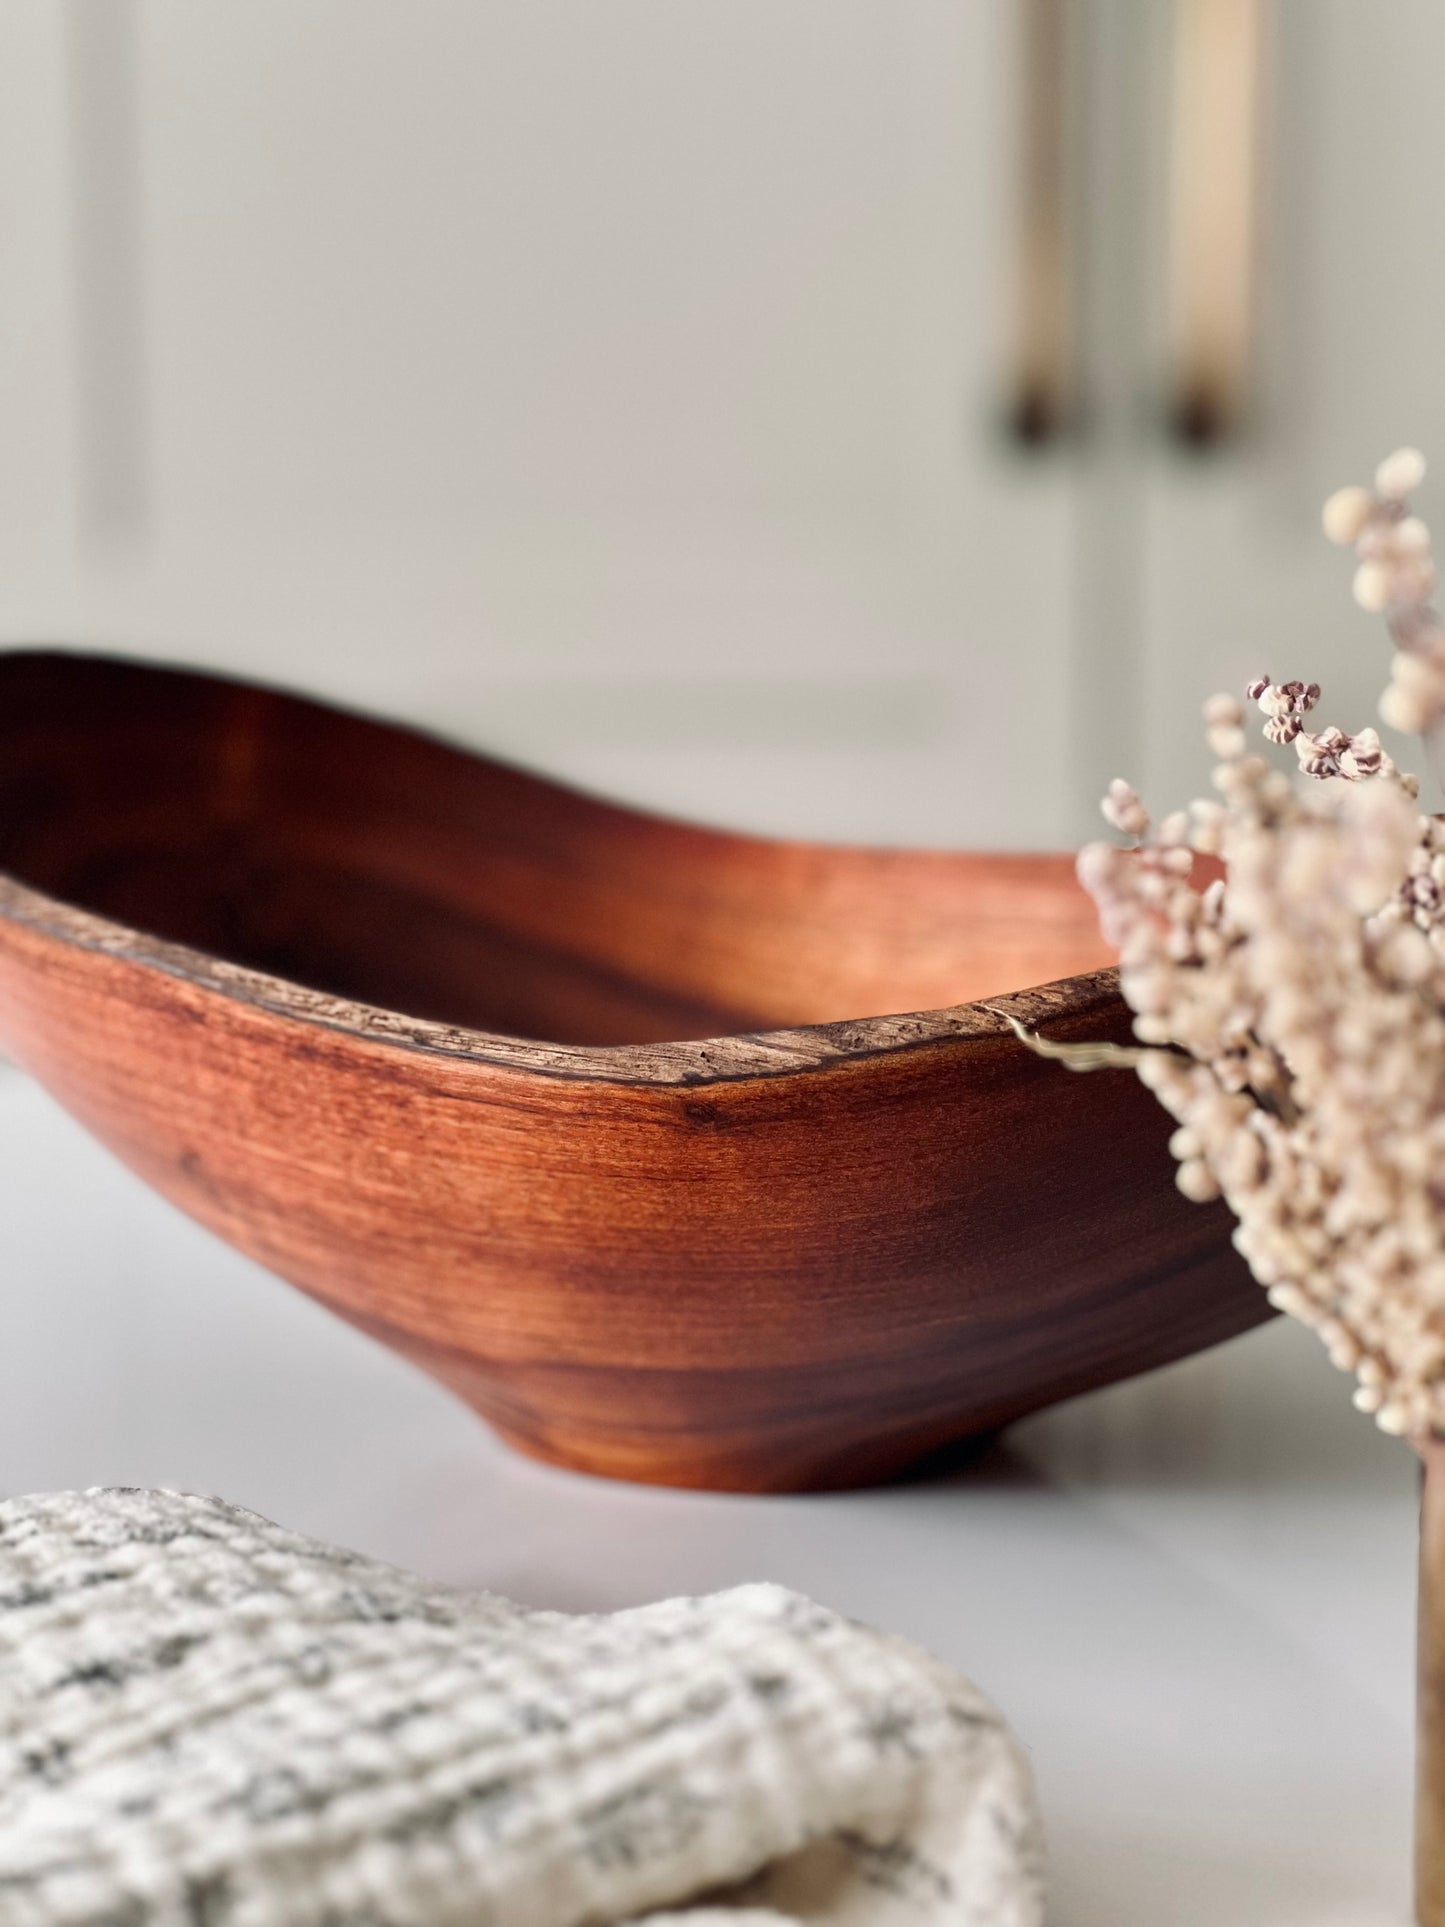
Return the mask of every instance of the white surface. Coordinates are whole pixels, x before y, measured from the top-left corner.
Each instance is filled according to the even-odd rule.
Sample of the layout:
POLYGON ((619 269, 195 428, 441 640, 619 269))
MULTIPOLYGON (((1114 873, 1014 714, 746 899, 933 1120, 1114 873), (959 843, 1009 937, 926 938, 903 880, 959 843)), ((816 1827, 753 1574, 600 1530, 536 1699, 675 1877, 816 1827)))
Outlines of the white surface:
POLYGON ((1051 1843, 1051 1927, 1392 1927, 1408 1920, 1415 1475, 1411 1457, 1351 1412, 1345 1388, 1304 1334, 1280 1324, 1208 1356, 1023 1424, 976 1472, 936 1483, 855 1495, 760 1500, 637 1489, 553 1472, 509 1455, 459 1404, 154 1199, 17 1074, 0 1072, 0 1161, 8 1175, 0 1241, 0 1493, 100 1483, 165 1484, 222 1494, 284 1522, 441 1576, 562 1609, 604 1608, 756 1578, 774 1579, 923 1642, 969 1671, 1008 1713, 1033 1753, 1051 1843))

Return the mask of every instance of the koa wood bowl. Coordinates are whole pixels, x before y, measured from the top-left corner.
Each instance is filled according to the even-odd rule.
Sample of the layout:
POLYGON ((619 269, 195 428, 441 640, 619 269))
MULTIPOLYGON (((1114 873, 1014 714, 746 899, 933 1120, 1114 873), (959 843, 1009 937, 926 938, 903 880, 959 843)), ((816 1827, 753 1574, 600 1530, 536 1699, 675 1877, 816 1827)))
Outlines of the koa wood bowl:
POLYGON ((104 657, 28 651, 0 659, 0 1043, 147 1182, 222 1237, 446 1383, 522 1450, 598 1473, 694 1486, 779 1491, 872 1482, 1042 1406, 1225 1339, 1265 1317, 1267 1302, 1231 1249, 1226 1211, 1187 1204, 1174 1188, 1164 1113, 1128 1073, 1071 1074, 1020 1046, 1006 1012, 1056 1038, 1124 1037, 1128 1019, 1069 858, 823 848, 716 833, 617 808, 407 731, 233 680, 104 657))

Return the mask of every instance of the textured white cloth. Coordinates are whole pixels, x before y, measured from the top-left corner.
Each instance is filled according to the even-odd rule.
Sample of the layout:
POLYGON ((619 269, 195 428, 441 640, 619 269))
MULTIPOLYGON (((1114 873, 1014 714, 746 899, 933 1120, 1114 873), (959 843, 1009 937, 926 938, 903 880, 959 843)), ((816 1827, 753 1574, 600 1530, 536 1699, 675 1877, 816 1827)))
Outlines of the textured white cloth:
POLYGON ((120 1489, 36 1496, 0 1504, 0 1927, 592 1927, 625 1921, 672 1927, 776 1927, 779 1920, 857 1927, 1034 1927, 1041 1917, 1038 1834, 1028 1769, 1014 1739, 979 1691, 927 1654, 767 1584, 596 1617, 533 1611, 486 1594, 461 1593, 292 1533, 215 1498, 120 1489))

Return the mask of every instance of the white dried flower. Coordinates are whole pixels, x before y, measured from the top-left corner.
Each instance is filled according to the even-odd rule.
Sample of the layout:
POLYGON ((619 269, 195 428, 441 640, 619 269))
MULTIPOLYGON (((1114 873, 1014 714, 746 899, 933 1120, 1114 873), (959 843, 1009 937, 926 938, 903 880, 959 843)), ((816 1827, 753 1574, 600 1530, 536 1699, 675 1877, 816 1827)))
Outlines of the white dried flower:
POLYGON ((1398 449, 1384 459, 1376 469, 1374 480, 1377 494, 1387 500, 1402 500, 1420 486, 1426 471, 1425 458, 1417 448, 1407 446, 1398 449))
POLYGON ((1389 533, 1391 546, 1398 555, 1412 557, 1428 555, 1431 548, 1431 538, 1426 524, 1418 516, 1408 515, 1395 524, 1389 533))
MULTIPOLYGON (((1265 738, 1276 745, 1295 742, 1301 734, 1304 716, 1317 704, 1320 693, 1319 685, 1292 681, 1276 685, 1264 676, 1251 681, 1246 692, 1268 719, 1264 729, 1265 738)), ((1300 753, 1302 762, 1306 753, 1303 749, 1300 753)), ((1214 747, 1213 735, 1209 744, 1214 747)))
POLYGON ((1244 750, 1245 740, 1242 729, 1231 725, 1217 725, 1206 730, 1206 742, 1212 754, 1228 762, 1237 758, 1244 750))
POLYGON ((1335 491, 1324 504, 1322 519, 1325 534, 1330 541, 1338 546, 1346 546, 1354 544, 1363 532, 1371 514, 1373 503, 1370 491, 1358 486, 1348 486, 1335 491))
MULTIPOLYGON (((1104 815, 1142 847, 1089 846, 1078 869, 1121 956, 1121 989, 1136 1014, 1137 1073, 1177 1120, 1171 1143, 1181 1192, 1200 1202, 1222 1196, 1238 1218, 1234 1241, 1277 1308, 1315 1327, 1337 1366, 1357 1374, 1356 1403, 1389 1432, 1445 1434, 1445 1185, 1436 1181, 1445 1164, 1445 822, 1416 814, 1417 779, 1399 771, 1373 729, 1303 728, 1319 686, 1256 677, 1246 695, 1264 714, 1267 739, 1294 745, 1301 772, 1327 780, 1302 790, 1245 744, 1240 703, 1221 695, 1204 707, 1218 797, 1169 814, 1151 838, 1148 813, 1128 784, 1112 785, 1104 815), (1192 855, 1222 856, 1227 870, 1200 894, 1188 874, 1192 855)), ((1387 612, 1398 653, 1381 714, 1429 734, 1445 725, 1445 627, 1428 607, 1429 532, 1403 505, 1424 472, 1417 452, 1402 449, 1380 466, 1374 491, 1342 490, 1325 506, 1326 533, 1360 552, 1357 596, 1387 612)))
POLYGON ((1360 563, 1355 573, 1352 586, 1354 598, 1359 607, 1369 613, 1382 613, 1389 604, 1392 578, 1390 569, 1381 561, 1368 560, 1360 563))
POLYGON ((1101 805, 1102 813, 1111 826, 1126 834, 1143 835, 1149 829, 1149 818, 1135 790, 1121 779, 1114 779, 1101 805))
POLYGON ((1193 1202, 1208 1202, 1220 1196, 1220 1186, 1204 1158, 1191 1158, 1179 1164, 1176 1176, 1177 1185, 1181 1192, 1193 1202))
POLYGON ((1404 732, 1432 736, 1445 730, 1445 624, 1430 604, 1436 583, 1429 530, 1422 519, 1409 511, 1407 498, 1423 479, 1426 464, 1417 449, 1396 450, 1377 468, 1374 491, 1353 487, 1337 491, 1325 505, 1325 527, 1332 540, 1355 548, 1358 564, 1352 587, 1357 603, 1367 611, 1384 614, 1396 650, 1390 682, 1380 700, 1381 719, 1404 732))

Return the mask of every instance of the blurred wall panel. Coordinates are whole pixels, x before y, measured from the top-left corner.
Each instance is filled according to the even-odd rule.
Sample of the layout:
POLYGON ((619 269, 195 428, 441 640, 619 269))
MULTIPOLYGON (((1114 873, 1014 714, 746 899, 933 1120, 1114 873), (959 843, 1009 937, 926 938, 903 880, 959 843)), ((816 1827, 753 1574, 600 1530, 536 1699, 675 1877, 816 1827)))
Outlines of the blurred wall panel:
POLYGON ((1255 0, 1267 47, 1254 132, 1212 113, 1189 152, 1259 139, 1249 411, 1213 449, 1173 438, 1170 282, 1181 18, 1200 25, 1214 0, 1070 0, 1066 94, 1077 411, 1073 435, 1028 456, 1004 436, 1016 308, 1026 7, 1017 0, 141 0, 0 1, 0 637, 85 640, 229 666, 390 711, 659 806, 783 831, 943 843, 1064 844, 1091 830, 1098 787, 1115 770, 1141 777, 1162 802, 1207 780, 1195 719, 1202 696, 1261 669, 1322 679, 1331 718, 1364 722, 1384 674, 1383 643, 1317 532, 1318 498, 1407 438, 1445 462, 1445 268, 1436 203, 1445 150, 1433 79, 1445 64, 1445 14, 1430 0, 1255 0))
MULTIPOLYGON (((1389 669, 1383 623, 1355 609, 1350 596, 1351 559, 1325 544, 1317 513, 1325 495, 1346 481, 1368 481, 1378 459, 1404 441, 1419 444, 1433 460, 1419 503, 1438 533, 1445 520, 1445 395, 1440 344, 1445 341, 1445 123, 1439 111, 1439 76, 1445 69, 1445 11, 1433 0, 1276 0, 1267 10, 1272 43, 1263 101, 1257 361, 1248 416, 1239 433, 1201 456, 1160 439, 1140 451, 1144 498, 1137 550, 1143 572, 1140 625, 1147 679, 1142 774, 1161 805, 1204 790, 1210 762, 1199 741, 1199 705, 1215 688, 1237 689, 1258 672, 1322 682, 1321 719, 1353 730, 1371 721, 1389 669)), ((1420 745, 1393 740, 1390 748, 1411 768, 1422 768, 1420 745)), ((1221 140, 1247 139, 1249 130, 1225 126, 1221 140)))
POLYGON ((82 539, 98 547, 144 542, 150 518, 149 429, 145 311, 145 243, 141 180, 140 79, 136 0, 69 0, 66 6, 69 104, 70 222, 74 308, 74 383, 77 425, 76 515, 82 539))
MULTIPOLYGON (((45 500, 67 491, 68 560, 20 564, 0 587, 0 625, 232 666, 408 716, 616 791, 706 816, 800 832, 941 842, 1060 843, 1080 827, 1067 771, 1073 485, 1067 463, 1021 459, 997 431, 1012 242, 1018 14, 1005 0, 247 0, 69 0, 71 55, 56 59, 44 0, 0 0, 10 77, 48 152, 71 137, 59 190, 8 140, 5 280, 50 287, 40 236, 62 201, 79 267, 68 288, 66 388, 44 406, 77 416, 65 458, 37 396, 24 433, 76 472, 45 483, 45 500)), ((7 476, 7 536, 39 511, 40 474, 7 476)))
POLYGON ((50 608, 68 607, 68 584, 73 568, 79 449, 75 407, 70 125, 67 114, 67 9, 43 0, 0 0, 0 355, 0 594, 4 599, 6 629, 13 634, 44 627, 50 608))

